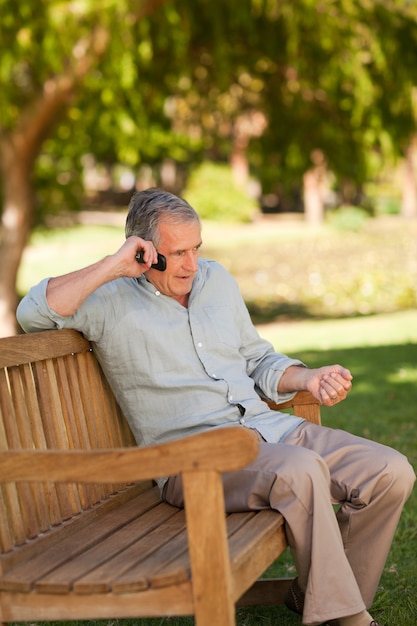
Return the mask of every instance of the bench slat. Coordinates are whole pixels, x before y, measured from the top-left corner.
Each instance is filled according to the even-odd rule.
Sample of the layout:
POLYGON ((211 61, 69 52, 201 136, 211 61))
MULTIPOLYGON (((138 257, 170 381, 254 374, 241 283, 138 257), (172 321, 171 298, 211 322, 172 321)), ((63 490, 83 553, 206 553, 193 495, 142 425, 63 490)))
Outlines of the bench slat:
MULTIPOLYGON (((36 447, 46 447, 46 443, 36 393, 36 387, 33 375, 32 366, 29 364, 24 364, 20 366, 8 369, 9 376, 15 375, 19 380, 22 393, 22 400, 26 406, 26 411, 22 416, 19 426, 22 448, 29 448, 34 445, 36 447)), ((34 528, 29 537, 34 537, 40 533, 45 532, 51 527, 51 520, 58 519, 59 511, 59 507, 55 489, 51 484, 47 485, 35 484, 31 486, 32 496, 32 505, 37 517, 38 523, 37 528, 34 528), (45 491, 48 495, 48 499, 45 498, 45 491)), ((16 396, 14 393, 12 398, 16 401, 16 396)))
MULTIPOLYGON (((38 391, 39 409, 42 416, 42 425, 46 443, 48 449, 71 449, 71 442, 65 424, 63 404, 61 400, 59 386, 53 360, 34 362, 33 371, 36 386, 38 391)), ((79 511, 81 507, 76 486, 72 484, 61 485, 57 483, 53 488, 56 492, 59 508, 55 518, 51 520, 53 526, 63 520, 69 519, 79 511)), ((102 494, 97 494, 97 502, 100 498, 102 494)))
MULTIPOLYGON (((167 554, 165 558, 156 563, 152 571, 149 576, 152 588, 161 588, 173 583, 173 581, 180 582, 178 572, 185 572, 184 580, 190 579, 190 568, 188 548, 185 543, 185 549, 180 550, 179 547, 175 556, 175 560, 167 554)), ((239 530, 243 528, 258 513, 249 512, 229 514, 226 519, 227 531, 227 535, 229 539, 239 530)), ((212 549, 216 549, 214 545, 212 549)))
MULTIPOLYGON (((47 576, 50 572, 63 566, 107 537, 121 527, 160 503, 159 494, 157 490, 148 491, 134 499, 96 518, 93 523, 82 527, 75 533, 67 534, 67 528, 62 529, 62 540, 34 556, 29 560, 22 562, 2 575, 0 579, 0 589, 11 591, 29 592, 38 585, 38 581, 47 576)), ((78 520, 74 520, 75 528, 78 520)))
POLYGON ((266 509, 258 513, 247 525, 233 536, 229 542, 230 555, 234 577, 234 597, 235 601, 253 584, 254 575, 259 578, 283 551, 287 545, 284 529, 284 521, 281 514, 273 510, 266 509))
MULTIPOLYGON (((84 549, 72 558, 70 562, 65 563, 37 581, 35 587, 38 592, 66 593, 73 589, 74 583, 80 578, 94 570, 101 570, 102 565, 106 563, 113 555, 118 554, 124 550, 129 554, 134 550, 137 539, 151 532, 156 527, 170 526, 170 518, 177 512, 175 508, 158 501, 155 506, 147 511, 141 507, 139 503, 135 502, 135 507, 129 511, 130 515, 126 515, 126 506, 120 511, 121 515, 114 515, 113 526, 110 533, 108 531, 95 543, 90 547, 86 542, 84 549), (131 519, 132 513, 136 516, 131 519)), ((77 593, 82 587, 77 584, 77 593)), ((88 589, 84 588, 84 592, 88 592, 88 589)), ((84 541, 82 535, 80 541, 84 541)))
POLYGON ((127 572, 133 571, 136 573, 132 576, 134 583, 132 588, 123 587, 117 590, 131 592, 134 586, 135 591, 146 589, 149 585, 144 573, 143 562, 157 550, 163 550, 167 547, 170 554, 175 550, 171 543, 178 534, 185 531, 185 520, 184 511, 165 505, 166 508, 161 509, 162 516, 160 526, 147 525, 147 533, 133 533, 134 543, 127 544, 127 547, 122 546, 119 538, 115 538, 120 544, 120 550, 99 566, 78 579, 74 584, 74 591, 81 594, 92 593, 101 593, 115 591, 115 584, 122 580, 127 572))
MULTIPOLYGON (((2 484, 1 487, 2 498, 1 499, 4 510, 0 535, 3 549, 9 549, 13 546, 14 542, 21 542, 25 541, 26 535, 25 523, 21 512, 19 496, 19 488, 21 491, 22 485, 18 486, 13 484, 2 484)), ((18 446, 18 433, 16 425, 16 420, 14 408, 11 400, 9 379, 5 370, 0 370, 0 409, 1 413, 0 430, 0 449, 4 450, 9 448, 9 441, 18 446)), ((23 487, 24 492, 27 487, 23 487)))

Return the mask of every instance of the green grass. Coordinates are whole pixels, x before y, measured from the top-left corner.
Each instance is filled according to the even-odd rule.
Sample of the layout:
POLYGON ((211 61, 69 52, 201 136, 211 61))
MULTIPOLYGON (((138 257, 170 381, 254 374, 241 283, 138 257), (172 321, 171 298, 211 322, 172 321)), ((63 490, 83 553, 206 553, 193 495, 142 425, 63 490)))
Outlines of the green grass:
MULTIPOLYGON (((299 357, 312 367, 338 362, 351 369, 354 378, 352 391, 346 401, 330 409, 322 408, 322 422, 391 445, 408 456, 413 465, 417 466, 417 312, 412 306, 416 281, 416 239, 415 223, 405 230, 398 222, 390 223, 388 232, 376 223, 366 233, 342 236, 325 229, 313 235, 297 223, 277 224, 273 228, 264 224, 234 227, 222 225, 220 230, 210 223, 204 228, 205 253, 219 259, 235 274, 247 299, 258 307, 260 331, 278 350, 299 357), (321 284, 332 284, 331 291, 324 289, 322 297, 334 292, 333 302, 342 302, 352 285, 365 285, 370 276, 376 277, 386 289, 372 300, 370 282, 360 298, 350 297, 347 317, 343 317, 340 306, 320 308, 300 286, 292 292, 290 288, 293 283, 318 285, 317 272, 321 277, 321 284), (280 266, 280 291, 287 283, 293 309, 282 310, 282 294, 276 291, 276 266, 280 266), (410 296, 410 300, 398 300, 399 292, 395 280, 410 296), (358 310, 365 303, 369 309, 358 310), (288 316, 296 311, 297 317, 288 316)), ((406 505, 388 558, 372 611, 376 620, 384 626, 417 626, 417 487, 406 505)), ((45 275, 72 270, 115 250, 123 240, 122 227, 91 227, 37 235, 26 254, 19 285, 22 292, 45 275)), ((296 626, 301 621, 283 607, 238 609, 238 626, 296 626)), ((95 626, 119 625, 124 626, 190 626, 195 622, 190 617, 140 620, 113 620, 109 622, 86 622, 95 626)), ((291 557, 286 553, 269 570, 274 575, 295 575, 291 557)))

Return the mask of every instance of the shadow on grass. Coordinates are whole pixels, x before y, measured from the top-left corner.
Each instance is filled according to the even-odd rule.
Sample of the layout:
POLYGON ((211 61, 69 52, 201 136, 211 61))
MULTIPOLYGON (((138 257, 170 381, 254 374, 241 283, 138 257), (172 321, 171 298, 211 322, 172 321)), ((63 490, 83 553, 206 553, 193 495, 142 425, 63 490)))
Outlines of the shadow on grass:
MULTIPOLYGON (((338 314, 333 310, 327 310, 322 307, 313 306, 307 302, 289 302, 285 300, 280 301, 275 298, 262 297, 261 296, 254 299, 245 299, 245 303, 250 314, 252 320, 255 325, 274 323, 286 321, 325 320, 348 319, 365 317, 369 317, 379 313, 384 313, 387 311, 381 310, 373 309, 366 313, 362 313, 353 308, 350 313, 342 312, 338 314)), ((395 311, 408 310, 408 306, 403 309, 397 307, 395 311)))
POLYGON ((301 303, 290 303, 285 301, 277 302, 276 299, 257 299, 255 300, 247 300, 245 301, 252 320, 254 324, 263 324, 285 319, 296 320, 314 319, 318 316, 312 314, 307 306, 301 303))

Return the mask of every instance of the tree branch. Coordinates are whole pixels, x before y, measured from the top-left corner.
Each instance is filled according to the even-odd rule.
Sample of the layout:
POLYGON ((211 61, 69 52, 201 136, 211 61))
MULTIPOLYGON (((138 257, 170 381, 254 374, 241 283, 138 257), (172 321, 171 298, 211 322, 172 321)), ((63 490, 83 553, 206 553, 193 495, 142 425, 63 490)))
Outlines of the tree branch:
POLYGON ((101 26, 97 26, 89 36, 79 40, 74 46, 72 52, 72 58, 66 70, 61 74, 48 79, 43 85, 42 89, 36 98, 23 110, 13 135, 16 144, 23 142, 25 149, 23 153, 27 159, 28 164, 32 163, 38 155, 39 147, 47 136, 48 137, 60 114, 70 102, 82 81, 91 68, 106 52, 110 38, 109 30, 101 26))

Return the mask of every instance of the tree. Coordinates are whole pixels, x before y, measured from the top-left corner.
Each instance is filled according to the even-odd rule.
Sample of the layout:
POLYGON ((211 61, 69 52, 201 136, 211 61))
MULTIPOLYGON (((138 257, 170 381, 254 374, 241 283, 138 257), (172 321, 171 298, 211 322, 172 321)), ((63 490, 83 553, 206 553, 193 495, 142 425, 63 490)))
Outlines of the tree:
POLYGON ((116 25, 139 21, 162 2, 108 2, 105 9, 93 2, 60 2, 23 0, 17 4, 12 0, 2 0, 1 44, 2 52, 0 107, 2 114, 0 130, 0 159, 2 191, 2 210, 0 252, 0 318, 2 335, 15 332, 16 278, 20 262, 34 219, 36 203, 33 182, 34 168, 46 140, 50 137, 83 89, 96 80, 99 66, 110 46, 113 35, 123 35, 124 28, 117 30, 116 25))
POLYGON ((0 326, 2 335, 15 332, 16 280, 20 259, 34 221, 53 191, 52 204, 60 205, 66 191, 80 189, 81 155, 90 153, 100 162, 111 164, 119 162, 135 167, 144 162, 200 160, 202 153, 221 160, 237 154, 242 162, 242 146, 266 193, 278 186, 289 188, 312 167, 311 155, 320 154, 339 180, 355 181, 358 188, 369 174, 370 154, 405 148, 414 129, 409 94, 417 65, 416 9, 401 0, 351 0, 335 1, 287 0, 230 0, 221 3, 208 0, 110 0, 99 6, 92 0, 0 0, 2 63, 0 69, 0 143, 2 202, 0 254, 0 326), (263 132, 241 133, 245 120, 262 119, 263 132), (59 185, 44 184, 53 169, 59 185))

